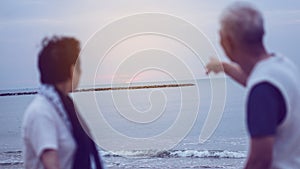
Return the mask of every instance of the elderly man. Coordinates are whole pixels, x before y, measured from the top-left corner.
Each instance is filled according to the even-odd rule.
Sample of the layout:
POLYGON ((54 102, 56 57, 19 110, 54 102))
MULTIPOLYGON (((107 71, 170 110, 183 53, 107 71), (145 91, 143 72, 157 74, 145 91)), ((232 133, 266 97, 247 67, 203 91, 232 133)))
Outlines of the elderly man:
POLYGON ((263 42, 264 30, 262 14, 254 7, 250 4, 243 2, 236 2, 228 7, 223 13, 221 19, 221 31, 220 29, 221 44, 226 54, 233 63, 220 62, 213 58, 207 66, 207 73, 213 72, 217 73, 223 71, 248 89, 247 102, 247 124, 249 133, 251 138, 250 143, 250 151, 246 166, 247 169, 263 169, 272 168, 281 169, 300 168, 300 134, 299 130, 300 126, 300 105, 298 102, 300 99, 300 92, 299 83, 300 85, 299 73, 295 65, 286 58, 270 54, 265 49, 263 42))

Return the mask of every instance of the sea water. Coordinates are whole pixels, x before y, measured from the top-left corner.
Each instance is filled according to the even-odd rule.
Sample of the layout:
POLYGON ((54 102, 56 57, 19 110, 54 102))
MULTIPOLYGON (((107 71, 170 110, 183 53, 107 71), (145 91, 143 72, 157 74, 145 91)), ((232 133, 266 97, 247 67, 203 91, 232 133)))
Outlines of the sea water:
MULTIPOLYGON (((248 147, 248 143, 247 132, 245 128, 245 117, 244 113, 245 91, 242 87, 227 79, 226 86, 226 95, 225 106, 221 120, 215 131, 209 139, 203 143, 199 143, 199 136, 205 120, 210 109, 211 101, 211 85, 209 80, 198 80, 196 86, 186 87, 162 88, 149 88, 134 90, 116 90, 113 95, 111 91, 85 92, 80 92, 73 94, 78 106, 81 111, 101 111, 103 117, 110 126, 117 132, 132 138, 139 138, 152 137, 160 134, 169 129, 177 118, 180 111, 182 102, 191 102, 194 100, 182 100, 182 94, 180 89, 197 87, 198 91, 198 98, 191 97, 187 99, 199 99, 199 111, 190 131, 188 131, 181 141, 170 149, 151 149, 147 148, 131 149, 127 147, 126 142, 116 137, 112 137, 106 138, 101 136, 106 136, 108 131, 102 128, 96 131, 100 136, 100 140, 105 140, 118 149, 112 149, 114 150, 99 148, 99 152, 102 156, 107 168, 242 168, 246 159, 248 147), (134 108, 138 111, 143 112, 149 111, 155 103, 151 98, 154 92, 158 92, 163 94, 164 100, 164 108, 160 115, 155 120, 148 123, 140 123, 132 121, 120 114, 113 97, 125 94, 131 102, 117 105, 125 109, 134 108), (96 101, 98 106, 98 110, 91 110, 83 105, 84 100, 79 99, 88 96, 93 96, 96 101)), ((20 128, 24 111, 30 102, 34 97, 34 95, 25 95, 23 96, 10 96, 0 97, 0 123, 2 127, 0 129, 0 168, 22 168, 23 159, 22 152, 20 128)), ((169 140, 161 140, 167 144, 169 140)))

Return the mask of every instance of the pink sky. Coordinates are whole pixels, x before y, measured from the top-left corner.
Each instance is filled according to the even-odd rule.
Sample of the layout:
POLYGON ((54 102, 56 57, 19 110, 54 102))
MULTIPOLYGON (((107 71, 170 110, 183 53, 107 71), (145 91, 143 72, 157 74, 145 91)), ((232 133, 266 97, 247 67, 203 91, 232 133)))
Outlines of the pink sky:
MULTIPOLYGON (((150 12, 159 12, 174 15, 183 18, 194 25, 206 34, 216 48, 221 58, 226 59, 218 41, 218 20, 220 12, 233 0, 223 0, 213 1, 197 0, 183 1, 169 0, 165 1, 153 0, 146 1, 134 0, 129 2, 121 0, 89 2, 84 3, 77 1, 54 1, 32 0, 25 1, 9 0, 2 0, 0 7, 0 49, 1 53, 0 80, 0 89, 35 87, 39 86, 39 76, 36 64, 40 41, 46 36, 59 35, 76 36, 84 45, 91 36, 98 30, 105 25, 119 18, 137 13, 150 12)), ((292 59, 300 68, 300 60, 298 56, 298 46, 300 39, 300 2, 295 0, 279 1, 266 1, 254 0, 250 1, 259 7, 262 11, 266 20, 266 45, 269 51, 281 53, 292 59)), ((157 80, 166 78, 163 74, 160 78, 156 73, 150 72, 139 75, 138 78, 143 80, 157 78, 157 80)), ((191 70, 199 69, 199 77, 203 72, 203 68, 199 68, 199 64, 195 65, 191 64, 191 70)), ((181 51, 174 50, 175 54, 181 51)), ((106 72, 107 76, 112 73, 106 72)))

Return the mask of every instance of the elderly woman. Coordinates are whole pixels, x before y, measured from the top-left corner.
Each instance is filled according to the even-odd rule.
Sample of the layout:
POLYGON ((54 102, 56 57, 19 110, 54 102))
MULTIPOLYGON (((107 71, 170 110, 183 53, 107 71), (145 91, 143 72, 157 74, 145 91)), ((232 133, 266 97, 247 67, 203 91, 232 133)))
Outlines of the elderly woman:
POLYGON ((43 168, 50 169, 88 169, 95 168, 99 169, 103 168, 95 144, 81 126, 82 120, 77 118, 79 114, 76 114, 76 109, 72 100, 67 94, 72 91, 77 87, 81 72, 78 58, 80 50, 80 44, 76 39, 67 37, 54 37, 50 39, 44 39, 42 43, 42 49, 39 54, 38 63, 40 74, 40 78, 42 85, 39 93, 32 102, 26 111, 24 116, 22 129, 24 146, 25 169, 39 169, 43 168))

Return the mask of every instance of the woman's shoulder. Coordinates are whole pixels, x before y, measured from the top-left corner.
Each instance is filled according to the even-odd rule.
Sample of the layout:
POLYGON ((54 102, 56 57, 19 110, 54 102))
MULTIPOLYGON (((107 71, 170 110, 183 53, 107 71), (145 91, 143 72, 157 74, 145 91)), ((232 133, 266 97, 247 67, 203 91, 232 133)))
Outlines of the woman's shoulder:
POLYGON ((43 95, 37 94, 35 98, 33 100, 29 105, 26 110, 24 116, 24 120, 28 119, 41 117, 48 118, 55 118, 52 116, 55 116, 55 109, 51 104, 43 95))

